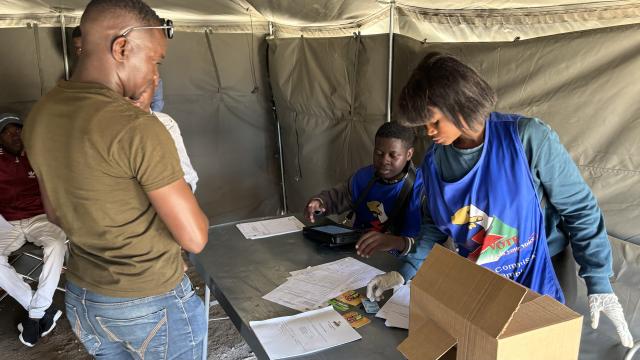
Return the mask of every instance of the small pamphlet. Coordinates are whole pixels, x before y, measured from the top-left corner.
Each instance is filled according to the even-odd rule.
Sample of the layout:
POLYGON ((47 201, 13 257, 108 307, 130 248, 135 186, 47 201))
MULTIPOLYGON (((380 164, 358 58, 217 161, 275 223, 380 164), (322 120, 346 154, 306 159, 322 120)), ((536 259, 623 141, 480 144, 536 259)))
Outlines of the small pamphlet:
POLYGON ((347 310, 351 307, 349 305, 337 300, 334 298, 335 299, 330 299, 328 302, 329 305, 333 306, 333 308, 337 311, 342 312, 347 310))
POLYGON ((357 329, 361 327, 370 323, 370 319, 355 311, 351 311, 342 315, 349 323, 354 329, 357 329))
POLYGON ((354 290, 350 290, 336 297, 337 300, 350 305, 355 306, 359 305, 361 302, 361 297, 359 293, 354 290))

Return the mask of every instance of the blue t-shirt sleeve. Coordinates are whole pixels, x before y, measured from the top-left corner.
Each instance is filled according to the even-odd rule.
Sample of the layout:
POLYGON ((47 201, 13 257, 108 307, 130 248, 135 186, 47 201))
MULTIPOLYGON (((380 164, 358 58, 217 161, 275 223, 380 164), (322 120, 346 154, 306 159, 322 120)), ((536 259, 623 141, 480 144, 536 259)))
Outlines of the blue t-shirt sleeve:
POLYGON ((562 219, 561 227, 564 233, 569 239, 575 259, 580 266, 579 275, 584 278, 588 288, 589 294, 613 292, 609 279, 612 274, 612 260, 611 249, 605 227, 603 215, 591 190, 582 177, 579 170, 568 152, 562 144, 556 132, 538 119, 521 119, 519 125, 519 132, 526 155, 529 159, 534 181, 539 181, 541 185, 548 204, 555 209, 562 219))

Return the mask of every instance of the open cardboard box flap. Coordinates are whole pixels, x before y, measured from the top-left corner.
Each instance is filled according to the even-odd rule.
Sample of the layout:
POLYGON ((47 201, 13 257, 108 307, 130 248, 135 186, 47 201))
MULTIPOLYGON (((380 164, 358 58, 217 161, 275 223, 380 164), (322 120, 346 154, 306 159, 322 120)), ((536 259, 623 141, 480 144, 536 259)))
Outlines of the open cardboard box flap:
POLYGON ((415 287, 428 294, 439 303, 443 304, 453 312, 468 320, 492 337, 496 338, 504 331, 512 317, 529 291, 524 287, 516 283, 508 281, 501 276, 466 259, 440 245, 436 245, 426 259, 419 272, 412 281, 412 289, 415 287))
POLYGON ((542 296, 490 270, 476 264, 440 246, 436 246, 429 255, 411 284, 410 320, 409 336, 397 349, 410 360, 489 359, 508 359, 519 358, 533 360, 549 358, 576 359, 579 347, 581 316, 548 296, 542 296), (541 342, 549 346, 530 347, 541 342))
POLYGON ((542 296, 531 291, 530 292, 537 295, 537 298, 522 304, 516 312, 505 330, 498 338, 501 339, 506 338, 544 327, 569 321, 582 317, 583 316, 577 313, 553 299, 547 296, 542 296))
POLYGON ((435 360, 439 359, 448 351, 457 344, 457 340, 448 334, 449 333, 427 317, 422 325, 398 346, 398 350, 408 359, 414 359, 435 360))

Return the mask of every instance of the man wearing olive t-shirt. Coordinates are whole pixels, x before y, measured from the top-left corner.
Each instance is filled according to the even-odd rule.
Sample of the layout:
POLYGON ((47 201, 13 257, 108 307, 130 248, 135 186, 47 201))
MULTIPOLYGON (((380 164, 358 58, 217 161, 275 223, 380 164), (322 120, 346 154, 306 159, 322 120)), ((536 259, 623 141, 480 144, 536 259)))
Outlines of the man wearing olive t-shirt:
POLYGON ((208 221, 184 180, 174 143, 164 127, 156 118, 131 104, 158 78, 157 64, 164 58, 167 38, 172 36, 172 29, 162 23, 154 11, 140 0, 92 0, 81 18, 82 52, 70 82, 62 82, 36 104, 25 123, 23 134, 33 167, 41 181, 40 185, 47 216, 66 232, 70 240, 70 255, 67 276, 66 311, 72 328, 89 353, 97 358, 143 357, 196 358, 201 353, 205 322, 202 301, 196 296, 182 268, 181 248, 198 254, 206 244, 208 221))

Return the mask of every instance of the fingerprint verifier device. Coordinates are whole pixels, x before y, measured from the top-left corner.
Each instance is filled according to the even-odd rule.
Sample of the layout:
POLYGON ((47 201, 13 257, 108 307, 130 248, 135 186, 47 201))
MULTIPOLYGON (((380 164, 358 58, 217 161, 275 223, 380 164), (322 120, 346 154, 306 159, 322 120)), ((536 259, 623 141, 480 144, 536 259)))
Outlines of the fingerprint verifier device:
POLYGON ((310 240, 333 247, 355 244, 363 233, 362 231, 356 230, 347 226, 335 223, 326 224, 309 226, 303 228, 303 235, 310 240))

